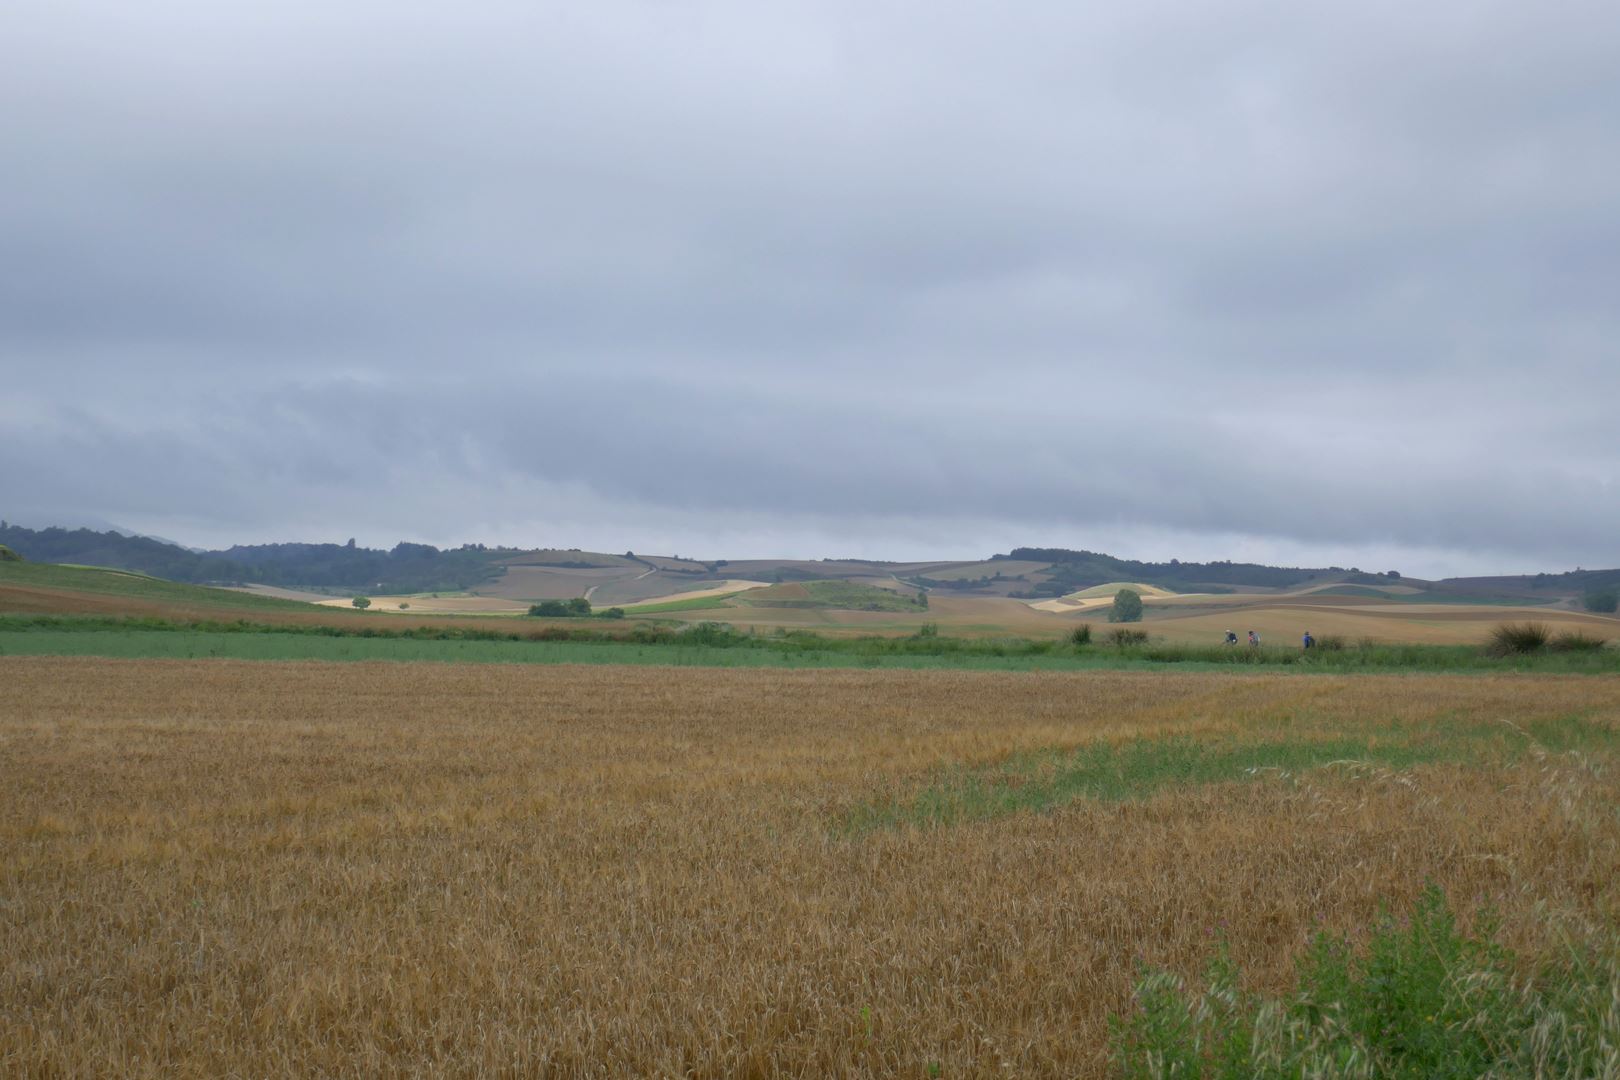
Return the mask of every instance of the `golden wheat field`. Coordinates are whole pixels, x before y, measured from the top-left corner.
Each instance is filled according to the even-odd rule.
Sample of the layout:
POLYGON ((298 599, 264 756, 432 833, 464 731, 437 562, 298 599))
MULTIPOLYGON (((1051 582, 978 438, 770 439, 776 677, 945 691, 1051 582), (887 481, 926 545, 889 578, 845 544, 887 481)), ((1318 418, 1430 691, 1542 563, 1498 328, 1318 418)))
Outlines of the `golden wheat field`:
POLYGON ((1620 780, 1593 754, 1544 747, 1519 735, 1570 720, 1608 731, 1620 723, 1620 684, 1609 678, 814 671, 0 658, 0 1074, 31 1077, 332 1075, 1104 1076, 1109 1015, 1127 1010, 1140 964, 1197 972, 1219 935, 1260 982, 1282 980, 1315 925, 1351 931, 1434 880, 1464 904, 1495 904, 1509 942, 1534 951, 1556 920, 1613 920, 1620 895, 1620 780), (1482 754, 1395 766, 1339 759, 1308 769, 1255 769, 1233 778, 937 824, 860 817, 863 808, 901 805, 944 775, 1097 744, 1172 738, 1246 743, 1426 739, 1467 723, 1482 754), (1514 755, 1493 758, 1497 727, 1514 755))

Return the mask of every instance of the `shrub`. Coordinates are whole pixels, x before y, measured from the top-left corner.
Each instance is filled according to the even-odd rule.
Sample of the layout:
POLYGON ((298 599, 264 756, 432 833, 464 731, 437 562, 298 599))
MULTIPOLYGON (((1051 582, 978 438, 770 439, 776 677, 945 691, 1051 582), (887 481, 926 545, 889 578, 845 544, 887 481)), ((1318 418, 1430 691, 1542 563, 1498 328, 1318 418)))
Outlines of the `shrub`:
POLYGON ((588 600, 582 597, 570 598, 566 603, 567 614, 574 616, 590 616, 593 607, 588 600))
POLYGON ((1620 588, 1612 587, 1596 589, 1587 592, 1583 598, 1584 607, 1589 611, 1600 613, 1615 613, 1620 607, 1620 588))
POLYGON ((934 638, 938 636, 938 625, 933 622, 926 622, 920 626, 916 634, 917 638, 934 638))
POLYGON ((1130 589, 1121 589, 1116 595, 1109 617, 1109 622, 1126 623, 1141 621, 1143 614, 1143 604, 1140 594, 1130 589))
POLYGON ((1323 635, 1316 640, 1316 649, 1326 651, 1343 651, 1346 647, 1346 639, 1341 635, 1323 635))
POLYGON ((1550 643, 1550 649, 1561 652, 1584 652, 1601 650, 1606 643, 1605 639, 1592 636, 1580 631, 1566 631, 1556 636, 1550 643))
POLYGON ((623 608, 615 606, 607 609, 601 613, 601 617, 608 619, 624 619, 626 614, 623 608))
POLYGON ((1092 626, 1088 623, 1082 623, 1071 631, 1069 638, 1070 643, 1077 647, 1088 646, 1092 640, 1092 626))
POLYGON ((20 562, 25 561, 23 557, 8 546, 0 544, 0 562, 20 562))
POLYGON ((1127 646, 1145 644, 1150 637, 1145 630, 1136 629, 1116 628, 1109 632, 1107 640, 1114 646, 1123 648, 1127 646))
POLYGON ((408 602, 402 602, 398 604, 398 610, 405 610, 409 609, 410 605, 408 602))
POLYGON ((1499 624, 1491 630, 1490 649, 1495 655, 1526 654, 1538 652, 1545 648, 1551 635, 1546 624, 1533 622, 1499 624))
POLYGON ((363 596, 355 596, 351 602, 353 607, 357 609, 367 609, 371 604, 370 599, 363 596))

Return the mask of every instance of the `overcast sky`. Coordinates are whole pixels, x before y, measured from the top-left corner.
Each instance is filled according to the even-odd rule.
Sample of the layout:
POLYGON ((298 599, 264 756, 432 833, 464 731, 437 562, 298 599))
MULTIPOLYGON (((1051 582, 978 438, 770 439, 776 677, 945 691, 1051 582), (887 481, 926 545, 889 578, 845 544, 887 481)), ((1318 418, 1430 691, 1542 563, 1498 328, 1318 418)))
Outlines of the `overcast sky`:
POLYGON ((203 546, 291 539, 508 543, 721 556, 977 557, 1025 543, 1083 547, 1136 557, 1245 558, 1432 574, 1620 566, 1620 5, 1604 2, 968 4, 941 2, 283 2, 11 0, 0 41, 0 514, 15 520, 108 521, 203 546))

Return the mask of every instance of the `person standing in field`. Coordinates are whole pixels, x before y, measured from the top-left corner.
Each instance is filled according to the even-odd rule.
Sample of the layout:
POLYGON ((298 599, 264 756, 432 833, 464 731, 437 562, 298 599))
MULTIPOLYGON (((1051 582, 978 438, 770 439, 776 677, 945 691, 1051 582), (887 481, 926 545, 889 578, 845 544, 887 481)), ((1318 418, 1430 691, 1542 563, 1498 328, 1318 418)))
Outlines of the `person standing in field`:
POLYGON ((1309 630, 1306 630, 1303 636, 1303 649, 1308 650, 1314 647, 1315 641, 1309 630))
POLYGON ((1256 631, 1252 630, 1248 630, 1248 645, 1256 647, 1260 645, 1260 638, 1256 631))

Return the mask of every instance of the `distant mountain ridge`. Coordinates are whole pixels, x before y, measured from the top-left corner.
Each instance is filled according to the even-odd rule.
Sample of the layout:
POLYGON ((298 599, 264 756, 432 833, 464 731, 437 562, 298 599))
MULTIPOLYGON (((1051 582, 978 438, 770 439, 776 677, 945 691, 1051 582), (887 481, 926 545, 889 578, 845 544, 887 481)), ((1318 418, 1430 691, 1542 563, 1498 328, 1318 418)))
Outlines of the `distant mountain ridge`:
MULTIPOLYGON (((364 591, 386 594, 469 590, 501 577, 510 565, 523 564, 527 550, 470 544, 448 550, 405 541, 386 551, 347 544, 293 542, 234 546, 225 550, 199 551, 157 539, 114 530, 49 528, 33 529, 0 521, 0 541, 30 561, 95 565, 137 571, 184 583, 242 583, 364 591)), ((1368 573, 1353 567, 1281 567, 1239 562, 1146 562, 1079 549, 1021 547, 976 563, 897 564, 863 560, 750 560, 748 572, 779 580, 833 579, 861 573, 890 573, 921 588, 974 593, 999 584, 1000 594, 1023 599, 1051 598, 1110 582, 1137 581, 1183 592, 1220 592, 1241 589, 1286 589, 1317 581, 1377 585, 1403 581, 1397 572, 1368 573), (955 565, 976 576, 934 577, 931 568, 955 565)), ((1620 582, 1620 569, 1486 578, 1450 578, 1439 584, 1447 591, 1480 589, 1569 594, 1620 582)), ((684 567, 659 565, 663 570, 702 577, 721 576, 725 559, 684 567)), ((590 567, 598 561, 580 559, 546 565, 590 567)), ((653 568, 654 562, 629 555, 635 563, 653 568)), ((734 576, 741 566, 723 571, 734 576)))
POLYGON ((352 540, 345 545, 296 543, 237 546, 221 551, 198 552, 147 537, 80 529, 47 528, 35 530, 0 522, 0 541, 31 561, 82 564, 138 571, 170 580, 188 583, 250 583, 292 587, 360 588, 382 592, 460 591, 499 576, 503 569, 500 560, 518 553, 511 549, 490 549, 478 544, 444 551, 429 545, 402 543, 387 551, 358 547, 352 540))

